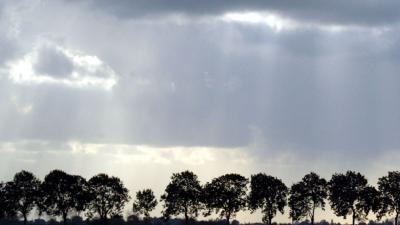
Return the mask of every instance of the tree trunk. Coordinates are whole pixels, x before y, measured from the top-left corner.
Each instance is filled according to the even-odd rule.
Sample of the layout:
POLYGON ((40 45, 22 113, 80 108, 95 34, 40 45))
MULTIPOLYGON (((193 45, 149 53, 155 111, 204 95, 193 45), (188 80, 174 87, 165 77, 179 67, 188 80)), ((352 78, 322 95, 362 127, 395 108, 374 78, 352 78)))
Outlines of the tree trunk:
POLYGON ((185 225, 189 225, 189 217, 187 212, 185 209, 185 225))
POLYGON ((23 213, 24 221, 24 225, 28 224, 27 223, 27 217, 26 213, 23 213))
POLYGON ((63 213, 63 225, 66 225, 67 219, 67 214, 65 213, 63 213))
POLYGON ((400 213, 396 212, 395 220, 395 224, 393 225, 398 225, 398 218, 399 214, 400 213))
POLYGON ((270 225, 272 224, 272 219, 273 217, 271 212, 268 212, 267 217, 268 215, 267 220, 267 224, 270 225))
POLYGON ((355 222, 356 216, 354 212, 354 211, 353 209, 352 220, 352 225, 355 225, 355 222))
POLYGON ((314 220, 315 210, 315 206, 313 206, 311 217, 311 225, 314 225, 314 220))
POLYGON ((227 225, 230 225, 230 213, 229 211, 226 215, 227 225))

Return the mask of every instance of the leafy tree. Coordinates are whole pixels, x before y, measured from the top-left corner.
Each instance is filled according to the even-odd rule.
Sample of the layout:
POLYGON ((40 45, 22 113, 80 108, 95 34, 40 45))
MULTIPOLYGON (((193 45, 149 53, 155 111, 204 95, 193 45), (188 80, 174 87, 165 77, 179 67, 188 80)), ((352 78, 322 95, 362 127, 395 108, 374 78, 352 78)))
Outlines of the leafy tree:
POLYGON ((361 191, 361 195, 360 199, 361 203, 364 207, 365 216, 367 216, 369 212, 378 212, 381 200, 379 191, 374 187, 372 186, 368 186, 363 190, 361 191))
POLYGON ((87 210, 86 209, 88 205, 91 200, 90 190, 89 189, 89 185, 86 179, 78 175, 72 175, 72 183, 71 188, 74 194, 75 205, 74 206, 74 210, 78 212, 83 212, 81 211, 87 210))
POLYGON ((144 215, 145 219, 149 218, 150 216, 150 212, 156 207, 158 203, 157 200, 154 195, 153 191, 150 189, 145 189, 136 193, 136 198, 133 204, 133 212, 139 214, 144 215))
POLYGON ((228 174, 215 178, 209 183, 205 184, 204 197, 204 202, 208 211, 205 215, 209 215, 213 210, 222 217, 222 219, 224 216, 228 225, 230 224, 230 219, 236 215, 236 213, 245 208, 247 200, 246 195, 248 180, 244 177, 238 174, 228 174))
POLYGON ((11 206, 17 213, 21 214, 24 220, 24 224, 28 223, 27 222, 27 217, 33 208, 34 208, 39 196, 40 181, 31 173, 27 171, 23 170, 23 171, 17 173, 12 181, 6 183, 5 188, 6 196, 9 202, 9 207, 11 206))
POLYGON ((303 177, 302 181, 295 184, 291 187, 289 201, 289 205, 291 209, 290 216, 293 220, 297 221, 305 217, 310 217, 311 221, 311 225, 313 225, 314 221, 315 209, 320 207, 324 210, 325 204, 324 200, 327 196, 327 182, 325 179, 321 178, 315 173, 311 172, 303 177))
POLYGON ((378 219, 382 218, 386 214, 390 215, 394 214, 395 218, 394 225, 398 225, 398 219, 400 211, 400 171, 392 171, 387 173, 389 174, 378 179, 378 188, 381 194, 381 203, 379 208, 378 215, 377 214, 378 219))
POLYGON ((364 220, 370 211, 376 207, 377 199, 378 192, 372 187, 368 186, 367 180, 364 176, 359 173, 352 171, 347 171, 346 174, 337 173, 333 175, 328 185, 329 189, 329 199, 331 204, 331 208, 337 216, 341 216, 345 218, 349 215, 352 215, 352 224, 354 225, 356 220, 364 220))
POLYGON ((40 204, 41 210, 46 212, 47 214, 55 216, 61 216, 65 225, 70 212, 75 211, 83 211, 88 201, 87 183, 86 183, 85 179, 79 176, 75 176, 68 174, 63 171, 59 170, 53 170, 46 176, 43 183, 41 187, 42 197, 42 201, 40 204))
POLYGON ((199 209, 201 209, 201 198, 202 188, 198 179, 197 175, 190 171, 184 171, 182 172, 173 174, 170 182, 166 188, 165 193, 161 197, 161 199, 164 203, 164 208, 163 213, 164 217, 168 219, 171 215, 175 215, 184 214, 185 218, 185 224, 188 225, 189 219, 197 217, 199 209))
POLYGON ((111 176, 111 177, 105 174, 99 174, 91 178, 88 182, 91 196, 91 200, 88 206, 88 216, 92 218, 94 214, 97 214, 102 221, 107 221, 108 218, 115 217, 120 215, 126 203, 130 198, 128 193, 128 189, 126 189, 122 182, 119 178, 111 176))
POLYGON ((0 185, 0 219, 2 219, 6 217, 7 213, 7 204, 6 199, 7 201, 5 194, 6 193, 5 190, 4 186, 5 186, 3 182, 1 182, 0 185))
POLYGON ((251 189, 249 197, 249 207, 252 212, 258 209, 261 209, 264 215, 262 221, 270 225, 274 216, 276 215, 277 211, 284 213, 284 208, 286 205, 286 199, 288 192, 286 185, 279 179, 262 173, 251 176, 251 189))
POLYGON ((16 216, 16 209, 15 204, 14 204, 10 201, 11 199, 10 195, 11 193, 6 189, 9 189, 10 186, 8 186, 4 183, 1 182, 0 185, 0 219, 7 218, 12 218, 16 216))
POLYGON ((299 183, 293 184, 290 190, 290 195, 288 203, 289 209, 290 207, 289 217, 292 219, 293 223, 305 217, 305 215, 308 215, 308 209, 311 207, 306 207, 304 206, 308 206, 309 202, 307 202, 307 198, 304 197, 303 193, 305 189, 304 184, 300 182, 299 183))

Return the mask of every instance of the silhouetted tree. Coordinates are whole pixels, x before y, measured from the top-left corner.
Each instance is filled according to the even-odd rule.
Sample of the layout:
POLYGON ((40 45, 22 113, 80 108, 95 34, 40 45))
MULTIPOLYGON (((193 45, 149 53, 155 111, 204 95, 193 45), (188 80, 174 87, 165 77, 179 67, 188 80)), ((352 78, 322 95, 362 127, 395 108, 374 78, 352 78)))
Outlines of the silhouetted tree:
POLYGON ((52 216, 61 216, 65 225, 69 213, 73 211, 80 211, 84 210, 86 203, 87 205, 88 199, 87 184, 84 178, 79 176, 75 176, 68 174, 63 171, 59 170, 53 170, 46 176, 42 184, 41 189, 42 195, 41 210, 52 216))
POLYGON ((81 176, 77 175, 73 175, 72 178, 73 182, 72 183, 71 188, 74 193, 75 203, 74 210, 78 212, 78 213, 83 211, 86 210, 88 205, 91 200, 91 196, 90 192, 89 185, 86 179, 81 176))
POLYGON ((236 213, 243 209, 246 205, 247 200, 246 195, 248 180, 244 177, 238 174, 228 174, 215 178, 209 183, 205 184, 204 197, 204 202, 206 207, 208 211, 205 215, 210 215, 213 210, 223 218, 225 218, 228 225, 230 224, 230 219, 234 217, 236 213))
POLYGON ((394 214, 395 216, 394 221, 394 225, 398 225, 398 219, 400 211, 400 171, 392 171, 387 173, 389 174, 378 179, 378 188, 381 194, 381 203, 379 208, 377 217, 380 218, 387 214, 390 215, 394 214))
POLYGON ((378 211, 380 207, 380 200, 381 200, 379 191, 374 187, 368 185, 365 189, 361 191, 361 196, 360 200, 364 203, 361 204, 364 205, 364 210, 366 217, 370 211, 374 212, 378 212, 378 211))
POLYGON ((111 177, 105 174, 98 174, 90 179, 88 182, 89 183, 90 193, 92 197, 90 202, 88 206, 88 216, 93 217, 96 213, 104 223, 109 218, 115 217, 120 215, 126 203, 130 198, 127 190, 120 179, 116 177, 111 176, 111 177))
POLYGON ((260 208, 263 214, 263 222, 271 225, 273 217, 276 215, 277 211, 284 213, 284 208, 286 205, 286 199, 288 192, 286 185, 279 179, 262 173, 251 176, 251 181, 250 185, 251 189, 249 197, 249 207, 252 212, 260 208))
POLYGON ((39 195, 40 182, 32 173, 23 170, 23 171, 17 173, 12 181, 6 183, 5 187, 6 197, 8 198, 9 204, 11 204, 14 210, 22 216, 24 220, 24 224, 28 223, 27 222, 27 217, 31 211, 34 207, 38 199, 39 195))
POLYGON ((139 215, 143 215, 146 220, 150 217, 150 212, 156 207, 158 202, 154 195, 153 191, 150 189, 145 189, 137 192, 135 201, 133 203, 133 212, 139 214, 139 215))
POLYGON ((163 216, 167 219, 172 215, 184 214, 185 220, 185 224, 188 225, 189 219, 197 217, 199 209, 201 208, 201 198, 202 188, 198 179, 197 175, 190 171, 185 171, 173 174, 170 182, 166 188, 165 193, 161 197, 161 199, 164 203, 163 216))
POLYGON ((327 182, 325 179, 321 178, 315 173, 311 172, 303 177, 302 181, 292 185, 290 192, 289 202, 290 210, 290 216, 293 220, 297 221, 305 217, 310 217, 311 221, 311 225, 314 225, 315 208, 321 207, 323 210, 325 206, 325 202, 324 200, 327 196, 327 182))
POLYGON ((364 176, 359 173, 352 171, 347 171, 346 174, 337 173, 333 175, 328 185, 329 189, 329 199, 331 204, 331 208, 337 216, 341 216, 345 218, 349 215, 352 215, 352 224, 354 225, 356 220, 361 220, 365 219, 369 212, 375 205, 378 192, 372 187, 368 186, 367 180, 364 176))
POLYGON ((13 192, 8 190, 6 190, 10 188, 9 184, 8 186, 4 183, 0 183, 0 219, 7 218, 7 219, 14 218, 16 215, 16 207, 14 203, 13 201, 12 203, 12 196, 13 192))
POLYGON ((6 217, 7 207, 7 201, 5 189, 5 186, 3 182, 0 182, 0 219, 2 219, 6 217))
POLYGON ((293 184, 290 190, 290 196, 288 201, 288 205, 290 209, 289 216, 292 219, 293 223, 298 222, 307 215, 308 215, 308 208, 310 207, 305 207, 308 203, 306 198, 303 196, 303 192, 305 188, 303 183, 298 182, 300 183, 293 184))

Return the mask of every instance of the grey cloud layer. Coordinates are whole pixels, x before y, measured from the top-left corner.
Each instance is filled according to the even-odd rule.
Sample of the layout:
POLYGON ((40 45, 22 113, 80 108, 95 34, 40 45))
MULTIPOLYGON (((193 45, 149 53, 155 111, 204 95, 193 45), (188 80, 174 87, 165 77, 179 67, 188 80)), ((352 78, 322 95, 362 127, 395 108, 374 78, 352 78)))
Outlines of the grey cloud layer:
MULTIPOLYGON (((26 47, 39 36, 43 39, 44 31, 54 42, 67 49, 78 49, 88 54, 97 56, 119 74, 118 82, 110 92, 93 88, 83 89, 49 85, 18 85, 7 79, 6 73, 0 81, 2 95, 1 118, 5 118, 0 131, 0 140, 32 139, 51 140, 62 142, 76 139, 85 142, 125 143, 164 146, 213 146, 234 147, 251 145, 256 131, 264 140, 267 151, 260 150, 260 154, 267 155, 287 148, 294 154, 304 155, 337 151, 341 153, 349 152, 355 157, 361 152, 366 158, 383 151, 400 148, 399 85, 399 39, 397 35, 398 27, 393 25, 392 30, 377 34, 371 31, 349 30, 337 32, 327 32, 320 30, 293 30, 277 32, 265 26, 223 22, 218 20, 209 22, 180 24, 170 23, 147 23, 104 16, 104 12, 82 8, 70 3, 67 8, 60 2, 51 2, 29 12, 21 23, 21 34, 15 41, 26 47), (59 26, 67 14, 72 17, 70 23, 59 26), (32 105, 32 111, 24 114, 20 107, 32 105), (33 24, 27 22, 30 18, 39 18, 33 24)), ((61 74, 69 70, 61 58, 45 52, 40 70, 45 71, 63 69, 53 74, 61 74)), ((158 7, 165 12, 171 11, 161 6, 143 5, 142 9, 158 7)), ((375 2, 369 1, 363 7, 369 7, 375 2)), ((211 4, 202 6, 205 12, 211 4)), ((338 11, 342 2, 338 2, 338 11)))
MULTIPOLYGON (((217 1, 211 0, 204 0, 200 1, 194 0, 172 0, 168 1, 158 0, 123 0, 121 1, 93 0, 89 2, 90 8, 95 8, 106 11, 120 17, 126 17, 159 16, 171 14, 183 14, 189 16, 213 16, 234 11, 267 11, 279 14, 282 16, 301 21, 315 23, 340 24, 349 24, 367 26, 377 26, 398 23, 400 19, 398 11, 400 4, 397 0, 387 0, 383 1, 371 0, 362 1, 356 0, 348 0, 326 1, 312 0, 300 1, 282 0, 278 1, 270 0, 221 0, 217 1)), ((80 2, 80 0, 75 0, 74 2, 80 2)))

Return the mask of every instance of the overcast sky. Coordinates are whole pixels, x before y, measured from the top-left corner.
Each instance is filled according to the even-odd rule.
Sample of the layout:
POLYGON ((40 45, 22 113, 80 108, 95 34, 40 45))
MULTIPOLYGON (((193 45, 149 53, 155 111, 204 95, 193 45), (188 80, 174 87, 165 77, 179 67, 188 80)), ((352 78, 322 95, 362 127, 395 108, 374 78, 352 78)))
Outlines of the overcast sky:
MULTIPOLYGON (((328 179, 333 172, 342 172, 349 169, 363 172, 374 185, 377 178, 399 168, 400 146, 400 1, 354 0, 321 1, 317 0, 294 1, 240 0, 123 0, 119 1, 95 0, 0 0, 0 178, 6 181, 21 169, 31 170, 41 178, 51 170, 57 168, 89 178, 101 171, 122 178, 133 195, 139 188, 152 187, 159 196, 168 182, 171 173, 189 169, 198 174, 202 183, 227 172, 236 172, 248 176, 260 171, 282 178, 288 186, 313 170, 328 179)), ((243 214, 238 217, 243 221, 260 221, 261 216, 243 214)), ((340 220, 329 212, 321 213, 319 218, 340 220)), ((279 221, 287 221, 286 216, 281 216, 279 221)))

